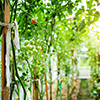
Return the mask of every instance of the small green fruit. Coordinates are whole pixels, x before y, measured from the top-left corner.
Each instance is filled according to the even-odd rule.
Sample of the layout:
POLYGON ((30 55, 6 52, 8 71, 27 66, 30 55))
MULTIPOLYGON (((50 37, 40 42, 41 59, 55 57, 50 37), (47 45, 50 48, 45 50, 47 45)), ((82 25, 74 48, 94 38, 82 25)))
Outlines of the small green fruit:
POLYGON ((27 55, 24 57, 27 61, 29 59, 28 55, 27 55))
POLYGON ((37 50, 35 49, 33 49, 33 53, 37 53, 37 50))
POLYGON ((32 55, 32 51, 30 51, 28 53, 30 57, 32 55))
POLYGON ((24 50, 25 50, 25 46, 22 46, 21 49, 24 50))
POLYGON ((32 46, 31 45, 27 45, 26 47, 28 50, 32 50, 32 46))
POLYGON ((38 50, 42 50, 42 49, 39 45, 37 48, 38 50))
POLYGON ((29 41, 27 40, 25 40, 24 43, 25 46, 29 44, 29 41))
POLYGON ((30 40, 30 44, 33 45, 36 43, 32 40, 30 40))

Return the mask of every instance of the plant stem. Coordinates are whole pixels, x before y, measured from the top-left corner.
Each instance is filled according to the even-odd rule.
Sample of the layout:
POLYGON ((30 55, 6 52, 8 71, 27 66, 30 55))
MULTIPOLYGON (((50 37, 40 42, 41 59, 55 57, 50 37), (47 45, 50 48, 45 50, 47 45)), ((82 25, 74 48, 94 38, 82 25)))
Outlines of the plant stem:
POLYGON ((51 65, 51 61, 49 57, 49 66, 50 78, 50 100, 52 100, 52 78, 51 65))
POLYGON ((26 60, 27 63, 30 71, 31 77, 31 79, 33 79, 31 69, 30 64, 28 60, 26 60))
POLYGON ((11 41, 12 47, 13 57, 15 68, 16 75, 18 79, 21 84, 22 87, 24 91, 24 100, 26 100, 26 91, 24 86, 19 76, 17 69, 16 59, 15 54, 15 50, 13 40, 12 35, 11 37, 11 41))

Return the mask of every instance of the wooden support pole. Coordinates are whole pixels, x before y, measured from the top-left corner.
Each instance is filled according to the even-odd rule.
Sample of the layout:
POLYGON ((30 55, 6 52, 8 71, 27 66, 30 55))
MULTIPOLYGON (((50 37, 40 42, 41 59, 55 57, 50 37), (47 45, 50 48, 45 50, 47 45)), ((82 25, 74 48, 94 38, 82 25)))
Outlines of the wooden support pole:
POLYGON ((38 82, 34 81, 38 78, 36 78, 35 70, 33 69, 34 74, 33 77, 34 82, 33 83, 33 95, 32 100, 39 100, 39 99, 38 96, 39 98, 39 93, 37 85, 38 85, 38 82))
MULTIPOLYGON (((57 89, 56 96, 56 100, 58 100, 58 93, 60 92, 61 93, 60 86, 61 82, 60 77, 60 56, 59 58, 60 55, 58 51, 57 53, 57 57, 58 61, 57 68, 57 89)), ((60 100, 61 100, 61 94, 60 95, 60 100)))
MULTIPOLYGON (((39 100, 38 95, 39 97, 38 89, 37 84, 38 86, 38 82, 36 81, 34 81, 34 94, 35 100, 39 100)), ((34 75, 34 79, 37 79, 35 73, 34 75)))
MULTIPOLYGON (((5 66, 5 55, 6 55, 6 34, 7 34, 7 31, 8 29, 7 26, 4 26, 4 29, 3 29, 3 35, 2 35, 2 100, 9 100, 9 88, 8 87, 6 87, 6 66, 5 66)), ((10 4, 9 4, 9 1, 7 5, 6 0, 4 0, 4 3, 5 5, 4 5, 4 23, 8 23, 9 24, 10 21, 9 19, 10 19, 10 4)), ((8 1, 8 0, 7 0, 8 1)), ((9 0, 10 1, 10 0, 9 0)))
MULTIPOLYGON (((34 94, 35 83, 33 82, 32 93, 32 100, 34 100, 35 97, 34 96, 35 92, 34 94)), ((34 76, 36 75, 33 75, 33 80, 35 79, 34 76)), ((33 71, 34 73, 34 68, 33 71)))
POLYGON ((48 93, 48 89, 47 82, 46 75, 44 76, 45 80, 45 86, 46 96, 46 100, 49 100, 48 93))
POLYGON ((100 70, 99 67, 100 69, 100 53, 98 51, 98 70, 100 70))
MULTIPOLYGON (((60 56, 59 52, 57 52, 58 56, 57 54, 58 60, 58 69, 57 67, 58 73, 57 72, 59 78, 60 73, 60 63, 59 54, 60 56)), ((58 83, 60 83, 60 80, 58 78, 58 83)), ((58 90, 59 90, 59 89, 58 88, 58 90)))
POLYGON ((52 72, 51 65, 51 61, 49 57, 49 66, 50 78, 50 100, 52 100, 52 72))

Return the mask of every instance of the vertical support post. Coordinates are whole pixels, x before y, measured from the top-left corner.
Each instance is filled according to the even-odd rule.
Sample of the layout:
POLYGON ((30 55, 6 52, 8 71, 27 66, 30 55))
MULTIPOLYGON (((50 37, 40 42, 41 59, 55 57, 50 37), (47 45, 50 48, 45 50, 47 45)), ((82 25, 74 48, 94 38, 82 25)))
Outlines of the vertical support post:
POLYGON ((46 100, 49 100, 48 93, 48 89, 47 82, 46 75, 44 76, 45 80, 45 84, 46 96, 46 100))
MULTIPOLYGON (((34 93, 35 89, 34 91, 35 87, 35 83, 33 82, 32 93, 32 100, 34 100, 35 96, 34 97, 35 91, 34 93)), ((34 82, 35 77, 34 76, 36 75, 33 75, 33 80, 34 82)), ((34 68, 33 71, 34 73, 34 68)))
POLYGON ((60 71, 60 57, 58 56, 60 56, 59 52, 57 52, 57 56, 58 60, 57 69, 58 73, 57 74, 57 90, 56 97, 57 95, 56 100, 58 100, 58 92, 60 92, 60 100, 62 100, 61 88, 61 84, 60 71))
MULTIPOLYGON (((72 48, 71 50, 71 54, 72 58, 71 60, 72 72, 74 73, 74 66, 75 68, 74 63, 74 50, 76 49, 72 48)), ((73 73, 72 76, 71 80, 72 78, 71 83, 73 85, 74 85, 73 78, 74 80, 74 75, 73 73)))
POLYGON ((33 83, 33 95, 32 100, 35 100, 33 99, 38 100, 39 100, 38 95, 39 95, 38 90, 38 86, 37 88, 38 82, 35 81, 36 78, 37 80, 34 68, 33 70, 34 73, 33 78, 34 82, 33 83))
POLYGON ((34 80, 34 88, 35 96, 35 100, 39 100, 38 95, 38 89, 37 84, 34 80))
MULTIPOLYGON (((10 88, 6 87, 6 69, 5 62, 6 48, 6 38, 7 30, 8 30, 7 26, 4 26, 2 38, 2 100, 9 100, 9 89, 10 88)), ((6 0, 4 0, 4 23, 9 23, 10 21, 10 6, 9 2, 10 0, 9 1, 7 0, 8 2, 8 3, 7 5, 6 0)))
POLYGON ((100 70, 100 54, 98 50, 98 70, 100 70))
POLYGON ((51 56, 49 59, 49 66, 50 78, 50 100, 52 100, 52 70, 51 66, 52 68, 51 63, 51 56))
POLYGON ((57 95, 56 100, 58 99, 59 85, 58 87, 59 81, 59 76, 60 72, 59 63, 59 52, 57 52, 57 57, 58 61, 57 68, 57 90, 56 97, 57 95))

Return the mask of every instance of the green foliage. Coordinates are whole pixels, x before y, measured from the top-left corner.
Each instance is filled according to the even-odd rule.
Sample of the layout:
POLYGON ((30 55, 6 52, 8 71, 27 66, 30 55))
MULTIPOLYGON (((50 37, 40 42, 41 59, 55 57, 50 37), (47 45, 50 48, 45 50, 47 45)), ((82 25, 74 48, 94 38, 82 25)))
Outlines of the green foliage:
MULTIPOLYGON (((24 86, 28 87, 28 90, 31 91, 31 87, 27 85, 28 80, 31 84, 32 82, 32 77, 35 73, 37 78, 39 77, 42 79, 45 74, 47 73, 47 69, 45 65, 46 60, 53 56, 56 52, 60 52, 60 56, 59 57, 61 65, 61 70, 65 70, 65 76, 68 76, 68 74, 73 74, 70 63, 70 59, 73 61, 70 49, 74 48, 79 52, 77 53, 82 53, 81 49, 83 45, 82 46, 83 41, 88 48, 89 48, 87 54, 93 58, 94 56, 95 58, 95 51, 96 44, 93 48, 91 41, 95 40, 93 37, 91 40, 89 35, 88 36, 88 31, 87 31, 89 26, 99 19, 100 15, 100 12, 97 11, 97 9, 93 8, 96 5, 92 2, 95 1, 98 7, 100 4, 98 0, 88 0, 86 1, 87 5, 87 7, 86 12, 83 4, 78 10, 78 5, 83 1, 81 0, 77 0, 73 3, 72 0, 49 0, 49 2, 44 2, 44 0, 17 0, 13 0, 11 1, 10 2, 11 7, 10 9, 11 13, 10 18, 10 22, 12 22, 16 19, 18 23, 19 27, 18 32, 19 30, 20 45, 21 49, 19 50, 18 51, 17 62, 18 66, 17 68, 20 73, 23 72, 21 76, 20 76, 23 82, 24 86), (35 23, 34 25, 31 21, 32 18, 35 18, 37 21, 36 25, 35 23), (74 14, 74 18, 70 16, 74 14), (35 72, 32 72, 34 68, 35 72), (51 48, 53 48, 52 52, 51 48)), ((0 3, 0 21, 3 22, 4 16, 3 17, 4 13, 3 1, 1 0, 0 3)), ((42 91, 39 91, 41 96, 42 97, 43 96, 42 91)), ((0 32, 2 35, 2 27, 0 27, 0 32)), ((77 66, 77 62, 75 58, 74 62, 77 66)), ((97 61, 93 61, 95 66, 96 62, 97 61)), ((18 82, 16 79, 16 84, 18 84, 18 82)), ((0 37, 0 42, 2 38, 3 37, 0 37)), ((41 80, 41 84, 43 85, 43 83, 41 80)), ((49 66, 50 68, 50 64, 48 64, 49 66)), ((8 4, 7 0, 6 1, 8 4)))
POLYGON ((65 66, 65 76, 67 77, 71 70, 71 68, 69 66, 68 68, 66 64, 65 66))
POLYGON ((100 97, 100 90, 97 90, 97 89, 100 85, 100 83, 98 83, 94 85, 93 86, 91 90, 90 97, 96 99, 94 100, 98 100, 100 97))

